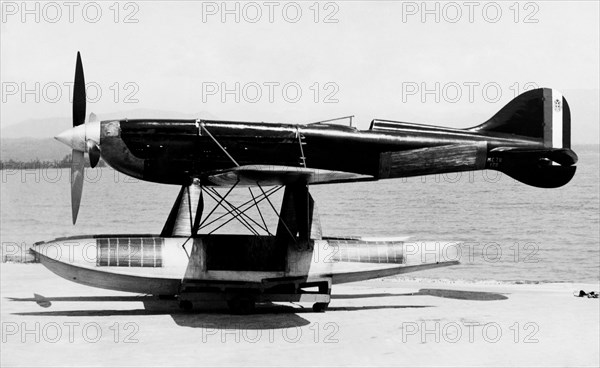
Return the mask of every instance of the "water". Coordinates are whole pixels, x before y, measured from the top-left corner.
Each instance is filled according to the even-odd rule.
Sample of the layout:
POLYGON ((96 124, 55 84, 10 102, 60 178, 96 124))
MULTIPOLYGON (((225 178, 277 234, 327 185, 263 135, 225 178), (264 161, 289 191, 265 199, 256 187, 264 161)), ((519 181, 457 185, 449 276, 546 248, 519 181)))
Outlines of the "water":
MULTIPOLYGON (((523 282, 598 282, 600 261, 599 158, 598 146, 583 146, 574 148, 579 156, 578 170, 573 180, 564 187, 550 190, 529 187, 495 171, 488 171, 388 180, 378 182, 312 186, 311 191, 318 207, 324 235, 331 236, 411 236, 410 242, 439 241, 441 245, 450 242, 463 242, 460 253, 447 254, 448 258, 460 258, 462 265, 412 274, 407 277, 478 281, 523 282)), ((1 240, 4 253, 11 253, 17 244, 26 249, 35 242, 68 235, 126 233, 159 233, 178 193, 179 187, 142 182, 127 177, 109 168, 87 169, 81 208, 77 225, 71 226, 71 217, 68 170, 45 169, 41 170, 1 171, 1 240)), ((250 198, 247 189, 235 189, 231 201, 240 203, 250 198)), ((275 218, 267 203, 263 202, 261 207, 268 223, 274 224, 275 218)), ((219 232, 244 232, 244 228, 237 223, 219 232)), ((281 197, 281 190, 274 200, 277 207, 281 197)), ((205 209, 212 205, 208 200, 205 209)))

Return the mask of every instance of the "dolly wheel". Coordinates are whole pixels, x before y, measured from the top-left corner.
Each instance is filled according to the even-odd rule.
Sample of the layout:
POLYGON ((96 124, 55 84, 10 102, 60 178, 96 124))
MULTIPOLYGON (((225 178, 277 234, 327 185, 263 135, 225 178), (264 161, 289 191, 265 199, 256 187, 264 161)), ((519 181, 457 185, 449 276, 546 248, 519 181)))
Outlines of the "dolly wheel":
POLYGON ((185 311, 189 312, 190 311, 193 309, 193 304, 191 301, 187 300, 181 300, 179 304, 179 307, 185 311))
POLYGON ((315 303, 312 308, 314 312, 323 312, 326 310, 329 305, 329 303, 315 303))

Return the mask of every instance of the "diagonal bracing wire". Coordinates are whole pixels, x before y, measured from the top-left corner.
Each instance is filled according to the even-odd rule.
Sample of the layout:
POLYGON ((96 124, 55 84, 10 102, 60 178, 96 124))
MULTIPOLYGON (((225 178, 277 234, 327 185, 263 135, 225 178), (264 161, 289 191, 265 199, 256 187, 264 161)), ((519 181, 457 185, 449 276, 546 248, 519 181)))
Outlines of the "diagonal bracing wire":
MULTIPOLYGON (((268 197, 265 197, 273 210, 289 234, 291 236, 295 243, 297 243, 296 238, 292 233, 285 222, 276 209, 268 197)), ((264 191, 258 182, 257 181, 257 185, 263 194, 264 196, 264 191)), ((283 186, 278 187, 282 189, 283 186)))
MULTIPOLYGON (((214 229, 209 232, 210 235, 226 225, 230 222, 236 219, 241 222, 245 226, 252 232, 258 235, 255 230, 248 226, 247 226, 241 221, 239 217, 240 215, 236 213, 233 212, 235 211, 227 211, 229 212, 224 215, 230 215, 233 217, 228 220, 214 229)), ((244 213, 249 210, 253 206, 250 206, 239 213, 244 213)))
MULTIPOLYGON (((257 222, 252 218, 246 214, 240 211, 240 209, 226 200, 225 198, 224 201, 231 209, 231 211, 237 213, 240 218, 241 219, 246 219, 251 221, 257 226, 268 233, 268 228, 264 228, 257 222)), ((215 195, 220 197, 219 193, 213 188, 210 188, 213 193, 215 195)), ((253 227, 245 220, 246 224, 251 227, 253 227)), ((252 231, 255 232, 257 236, 258 234, 256 231, 252 231)))
MULTIPOLYGON (((231 214, 228 212, 209 222, 205 224, 203 224, 201 228, 204 228, 211 225, 212 224, 229 215, 231 214)), ((252 205, 242 210, 242 208, 243 208, 252 202, 252 200, 249 200, 244 203, 238 207, 241 211, 241 212, 245 213, 247 211, 251 208, 252 208, 252 205)), ((270 196, 275 193, 282 188, 280 187, 274 187, 267 190, 267 196, 270 196)), ((265 197, 261 195, 257 201, 257 203, 258 203, 262 202, 265 198, 265 197)), ((216 205, 212 212, 210 213, 212 214, 216 208, 216 205)), ((205 220, 205 221, 208 220, 208 216, 205 220)))
MULTIPOLYGON (((204 225, 204 224, 210 217, 217 208, 218 208, 219 204, 219 202, 210 212, 200 224, 199 229, 201 229, 207 226, 211 224, 204 225)), ((224 197, 225 198, 229 195, 234 188, 238 185, 239 181, 239 178, 238 180, 227 192, 224 197)))
POLYGON ((251 195, 254 202, 254 206, 255 206, 260 217, 268 234, 271 235, 272 235, 270 231, 269 232, 268 227, 260 209, 260 208, 250 187, 248 187, 248 189, 251 195))
MULTIPOLYGON (((240 214, 238 210, 223 198, 220 198, 223 200, 219 202, 220 206, 224 208, 227 212, 233 216, 233 219, 237 219, 243 226, 256 236, 258 233, 240 214), (232 208, 228 208, 221 202, 224 202, 232 208)), ((220 196, 216 191, 207 188, 207 193, 213 200, 217 201, 220 196)), ((214 230, 209 233, 212 233, 216 230, 214 230)))
MULTIPOLYGON (((255 203, 259 203, 266 199, 270 196, 282 188, 280 187, 276 187, 268 190, 266 194, 258 199, 255 203)), ((213 233, 230 222, 234 220, 237 216, 233 215, 234 216, 219 226, 215 229, 214 229, 209 233, 213 233)), ((241 211, 241 208, 251 202, 250 200, 238 207, 239 211, 243 214, 253 207, 253 205, 249 206, 241 211)), ((208 226, 213 223, 228 215, 232 215, 232 211, 227 211, 229 212, 225 214, 203 226, 208 226)))

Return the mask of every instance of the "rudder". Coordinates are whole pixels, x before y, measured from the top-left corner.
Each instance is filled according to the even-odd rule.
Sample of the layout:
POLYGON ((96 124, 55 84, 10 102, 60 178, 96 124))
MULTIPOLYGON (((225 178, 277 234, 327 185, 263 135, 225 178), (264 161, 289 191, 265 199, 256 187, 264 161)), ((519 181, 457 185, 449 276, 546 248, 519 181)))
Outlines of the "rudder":
POLYGON ((540 88, 523 93, 511 101, 490 119, 483 124, 467 129, 474 132, 489 133, 503 135, 514 135, 538 139, 542 141, 545 148, 571 148, 571 122, 569 105, 560 91, 548 88, 540 88))

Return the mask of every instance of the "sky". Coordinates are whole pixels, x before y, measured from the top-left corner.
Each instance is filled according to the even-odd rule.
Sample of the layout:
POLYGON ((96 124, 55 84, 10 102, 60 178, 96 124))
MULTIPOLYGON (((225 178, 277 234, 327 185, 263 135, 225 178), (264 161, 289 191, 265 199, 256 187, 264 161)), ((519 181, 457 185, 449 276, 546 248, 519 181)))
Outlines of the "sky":
POLYGON ((39 2, 3 1, 0 46, 2 92, 1 127, 32 119, 71 116, 70 94, 77 50, 82 54, 88 93, 88 111, 98 115, 140 109, 162 110, 177 114, 195 114, 233 120, 305 123, 353 114, 353 125, 365 130, 372 119, 379 118, 462 128, 478 125, 527 88, 549 87, 561 90, 571 106, 573 143, 599 143, 599 80, 600 10, 598 1, 471 2, 371 1, 261 1, 253 2, 221 1, 39 2))

